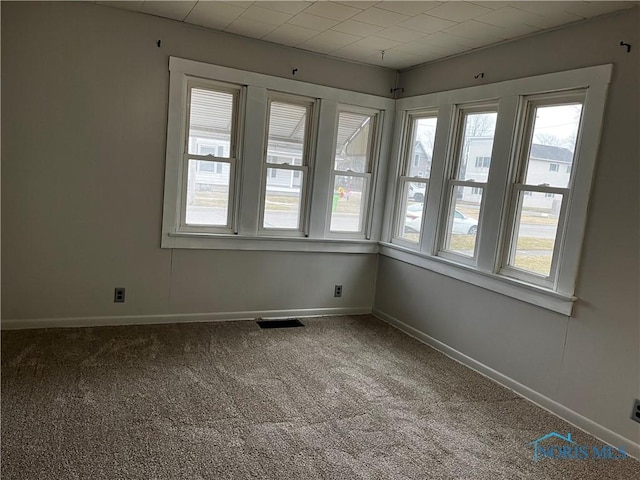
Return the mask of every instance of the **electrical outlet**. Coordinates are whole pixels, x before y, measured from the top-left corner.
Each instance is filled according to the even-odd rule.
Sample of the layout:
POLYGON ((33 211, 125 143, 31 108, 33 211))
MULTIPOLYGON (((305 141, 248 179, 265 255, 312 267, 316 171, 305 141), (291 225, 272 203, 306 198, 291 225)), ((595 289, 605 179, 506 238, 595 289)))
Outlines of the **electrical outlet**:
POLYGON ((124 303, 125 301, 125 288, 115 288, 114 295, 114 303, 124 303))
POLYGON ((335 285, 334 293, 334 297, 341 297, 342 295, 342 285, 335 285))
POLYGON ((631 419, 639 423, 640 423, 640 399, 635 399, 633 411, 631 417, 631 419))

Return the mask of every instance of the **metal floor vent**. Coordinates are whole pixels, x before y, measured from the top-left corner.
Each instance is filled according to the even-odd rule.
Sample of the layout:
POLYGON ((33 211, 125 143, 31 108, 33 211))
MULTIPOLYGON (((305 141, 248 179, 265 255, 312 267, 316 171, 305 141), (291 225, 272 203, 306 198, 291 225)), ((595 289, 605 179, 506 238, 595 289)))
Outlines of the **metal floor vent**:
POLYGON ((297 319, 287 319, 285 320, 257 320, 257 324, 263 329, 276 328, 282 328, 303 327, 304 325, 297 319))

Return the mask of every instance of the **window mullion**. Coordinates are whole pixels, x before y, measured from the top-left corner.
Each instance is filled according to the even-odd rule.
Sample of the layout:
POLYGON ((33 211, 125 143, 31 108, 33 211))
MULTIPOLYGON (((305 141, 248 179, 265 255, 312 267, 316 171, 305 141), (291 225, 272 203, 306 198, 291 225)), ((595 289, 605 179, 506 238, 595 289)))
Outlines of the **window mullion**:
POLYGON ((515 154, 512 150, 514 130, 519 114, 520 100, 518 96, 510 96, 501 98, 498 108, 498 113, 489 175, 483 195, 482 220, 479 225, 477 259, 477 269, 487 272, 495 272, 499 265, 500 257, 500 242, 503 237, 501 231, 507 211, 506 203, 510 173, 510 167, 515 154))
POLYGON ((445 180, 446 174, 446 161, 448 153, 449 144, 448 140, 452 137, 452 120, 455 106, 451 104, 438 105, 438 126, 436 130, 427 198, 425 198, 426 211, 423 220, 422 236, 420 243, 420 252, 430 255, 435 254, 438 233, 437 228, 440 211, 446 196, 445 180))
POLYGON ((247 90, 244 120, 244 130, 241 143, 243 147, 240 197, 238 231, 239 235, 256 235, 258 231, 259 218, 260 214, 259 207, 261 203, 263 150, 265 141, 266 127, 267 92, 265 88, 248 86, 247 90))

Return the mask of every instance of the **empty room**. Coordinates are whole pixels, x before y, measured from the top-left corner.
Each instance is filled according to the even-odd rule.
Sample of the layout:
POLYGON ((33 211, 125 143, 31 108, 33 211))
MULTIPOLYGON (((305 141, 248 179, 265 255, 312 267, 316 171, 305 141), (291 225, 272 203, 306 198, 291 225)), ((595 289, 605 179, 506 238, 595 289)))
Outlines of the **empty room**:
POLYGON ((235 1, 1 2, 1 475, 3 479, 460 479, 638 479, 640 470, 640 2, 534 1, 235 1))

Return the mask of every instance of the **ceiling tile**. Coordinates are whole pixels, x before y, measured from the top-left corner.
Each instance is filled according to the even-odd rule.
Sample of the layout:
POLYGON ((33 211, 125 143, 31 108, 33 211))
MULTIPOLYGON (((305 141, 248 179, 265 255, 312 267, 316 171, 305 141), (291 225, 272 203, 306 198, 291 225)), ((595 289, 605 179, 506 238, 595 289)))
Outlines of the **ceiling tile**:
POLYGON ((263 40, 290 46, 295 46, 308 40, 319 33, 316 31, 293 25, 285 24, 278 27, 273 31, 261 39, 263 40))
POLYGON ((502 28, 473 20, 469 20, 445 30, 445 33, 449 33, 455 35, 468 38, 475 39, 482 41, 486 44, 495 42, 506 39, 507 36, 502 28))
POLYGON ((432 33, 443 30, 456 25, 456 23, 451 21, 429 16, 425 14, 421 14, 403 22, 399 26, 413 30, 416 30, 425 33, 432 33))
POLYGON ((372 36, 360 40, 352 44, 354 46, 370 47, 378 51, 382 50, 386 50, 391 48, 396 47, 402 44, 402 42, 384 38, 372 36))
POLYGON ((473 4, 468 2, 457 1, 455 2, 448 2, 429 11, 428 15, 460 23, 467 20, 476 18, 478 16, 491 12, 492 10, 488 8, 473 4))
POLYGON ((361 45, 351 44, 331 52, 331 54, 337 56, 348 59, 357 60, 373 55, 381 55, 379 49, 365 45, 361 45))
POLYGON ((344 5, 350 6, 362 10, 364 10, 371 7, 376 4, 380 2, 376 1, 339 1, 335 3, 338 3, 344 5))
POLYGON ((196 4, 184 21, 188 23, 215 29, 222 30, 232 23, 235 20, 246 10, 235 5, 220 2, 201 2, 196 4))
POLYGON ((509 1, 474 1, 476 0, 469 2, 484 7, 491 9, 499 9, 517 2, 509 1))
POLYGON ((338 31, 351 34, 362 36, 366 36, 371 35, 383 30, 383 27, 378 26, 352 20, 348 20, 333 27, 332 30, 338 31))
POLYGON ((487 14, 481 15, 475 18, 476 21, 500 27, 513 27, 514 25, 521 24, 534 25, 542 20, 544 18, 539 15, 514 8, 509 6, 492 11, 487 14))
POLYGON ((351 18, 354 20, 384 27, 395 25, 409 18, 408 16, 377 8, 370 8, 351 18))
POLYGON ((259 22, 251 19, 245 18, 241 16, 225 29, 226 32, 233 33, 254 38, 262 38, 277 28, 277 26, 266 23, 259 22))
POLYGON ((476 48, 485 44, 481 41, 462 37, 444 32, 437 32, 424 38, 424 41, 437 46, 448 48, 451 46, 464 49, 471 49, 476 48))
POLYGON ((303 12, 303 13, 297 15, 288 21, 287 23, 295 25, 306 28, 312 29, 316 31, 324 31, 336 26, 339 22, 303 12))
POLYGON ((327 53, 362 39, 360 37, 340 32, 336 32, 331 30, 320 33, 297 47, 322 53, 327 53))
MULTIPOLYGON (((225 1, 219 3, 223 3, 236 6, 245 9, 245 10, 251 6, 256 2, 252 1, 225 1)), ((216 1, 218 4, 217 0, 216 1)))
POLYGON ((316 2, 305 11, 308 13, 333 20, 342 21, 346 20, 362 11, 360 9, 332 2, 321 1, 316 2))
POLYGON ((181 21, 185 19, 186 17, 196 4, 196 1, 144 1, 142 8, 142 12, 150 14, 181 21))
POLYGON ((590 2, 580 1, 582 2, 568 2, 569 4, 565 7, 565 11, 585 18, 619 10, 634 7, 638 2, 600 1, 590 2))
POLYGON ((576 2, 567 2, 563 1, 553 2, 546 2, 525 1, 514 3, 513 8, 537 14, 542 18, 535 22, 535 26, 542 28, 549 28, 581 20, 584 17, 564 11, 566 7, 576 2))
POLYGON ((142 11, 144 1, 99 1, 95 3, 100 5, 135 11, 142 11))
POLYGON ((381 2, 376 5, 376 8, 387 10, 406 15, 411 16, 419 14, 437 7, 443 3, 438 1, 391 1, 387 0, 381 2))
POLYGON ((260 7, 255 4, 245 10, 245 11, 240 17, 244 19, 276 26, 284 23, 292 17, 292 15, 260 7))
POLYGON ((399 27, 400 26, 393 26, 376 33, 375 36, 393 40, 396 40, 400 42, 407 42, 416 40, 420 38, 424 37, 424 33, 399 27))
POLYGON ((301 12, 313 4, 312 2, 302 1, 260 1, 259 4, 260 7, 269 9, 288 14, 295 15, 301 12))

